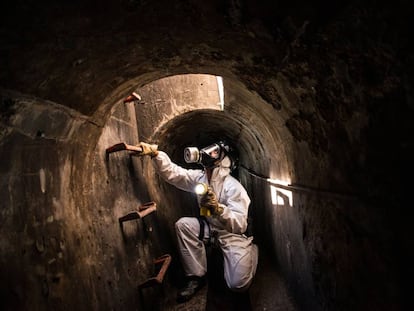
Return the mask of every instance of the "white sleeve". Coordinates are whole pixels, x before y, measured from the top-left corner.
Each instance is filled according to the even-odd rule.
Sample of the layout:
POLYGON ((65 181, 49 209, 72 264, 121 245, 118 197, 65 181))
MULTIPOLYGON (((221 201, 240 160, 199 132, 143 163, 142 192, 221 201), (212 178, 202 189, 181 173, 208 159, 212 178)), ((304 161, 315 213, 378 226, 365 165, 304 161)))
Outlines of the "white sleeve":
POLYGON ((223 208, 223 213, 220 215, 218 217, 221 223, 223 223, 228 231, 233 233, 242 234, 247 230, 248 211, 250 203, 250 199, 246 191, 241 184, 236 184, 232 181, 229 185, 225 186, 224 190, 225 194, 225 200, 220 204, 223 208))
POLYGON ((203 175, 203 170, 186 169, 172 162, 168 155, 164 151, 159 151, 157 156, 152 159, 153 165, 156 170, 161 177, 167 182, 184 191, 192 192, 195 185, 201 178, 203 175))

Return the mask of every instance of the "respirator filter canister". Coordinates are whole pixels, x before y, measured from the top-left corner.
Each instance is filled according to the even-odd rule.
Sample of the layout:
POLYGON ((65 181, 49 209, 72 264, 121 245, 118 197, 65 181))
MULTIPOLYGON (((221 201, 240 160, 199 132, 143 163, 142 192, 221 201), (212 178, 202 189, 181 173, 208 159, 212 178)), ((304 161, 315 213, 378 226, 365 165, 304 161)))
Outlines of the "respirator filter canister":
POLYGON ((196 147, 188 147, 184 149, 184 159, 186 163, 198 163, 200 160, 200 153, 198 148, 196 147))

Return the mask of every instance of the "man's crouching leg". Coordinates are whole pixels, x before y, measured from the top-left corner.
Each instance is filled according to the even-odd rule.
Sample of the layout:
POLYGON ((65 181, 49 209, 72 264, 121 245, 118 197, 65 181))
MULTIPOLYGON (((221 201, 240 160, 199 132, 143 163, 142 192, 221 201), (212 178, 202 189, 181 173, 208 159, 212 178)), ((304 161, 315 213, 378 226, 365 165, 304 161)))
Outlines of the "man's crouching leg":
POLYGON ((223 250, 224 260, 224 275, 228 288, 235 292, 243 292, 249 289, 256 272, 258 257, 258 250, 257 245, 251 243, 251 239, 249 237, 241 243, 228 244, 223 250))
POLYGON ((200 226, 198 219, 193 217, 183 217, 178 220, 175 225, 179 250, 181 256, 183 268, 186 275, 186 283, 184 287, 178 291, 177 302, 185 302, 191 299, 197 292, 200 289, 206 284, 207 260, 205 247, 203 241, 199 240, 200 226))

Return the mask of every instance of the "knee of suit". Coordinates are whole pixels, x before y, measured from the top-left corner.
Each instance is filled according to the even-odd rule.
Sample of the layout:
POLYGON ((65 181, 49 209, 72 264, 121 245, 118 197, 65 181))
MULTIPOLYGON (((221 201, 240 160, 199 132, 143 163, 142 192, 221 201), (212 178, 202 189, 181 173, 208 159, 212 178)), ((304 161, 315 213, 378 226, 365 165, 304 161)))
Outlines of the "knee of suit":
POLYGON ((188 217, 183 217, 178 220, 177 220, 175 224, 175 228, 177 232, 186 232, 190 231, 190 228, 188 222, 188 217))
POLYGON ((225 266, 224 276, 227 284, 230 290, 237 292, 241 292, 245 291, 250 287, 251 283, 256 271, 257 261, 257 252, 254 251, 253 253, 247 253, 241 260, 236 263, 230 264, 229 260, 225 266))
POLYGON ((233 277, 231 278, 227 278, 226 281, 227 285, 229 289, 235 292, 242 292, 246 291, 249 287, 251 283, 251 280, 245 278, 241 278, 233 277))

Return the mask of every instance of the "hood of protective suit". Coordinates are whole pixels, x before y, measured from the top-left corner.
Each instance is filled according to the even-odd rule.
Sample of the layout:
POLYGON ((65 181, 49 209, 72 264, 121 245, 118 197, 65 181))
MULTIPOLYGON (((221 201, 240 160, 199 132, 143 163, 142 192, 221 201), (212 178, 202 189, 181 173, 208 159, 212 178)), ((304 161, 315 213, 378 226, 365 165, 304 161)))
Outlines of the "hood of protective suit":
POLYGON ((225 156, 224 158, 219 164, 215 169, 214 167, 212 174, 210 182, 211 187, 216 191, 216 193, 220 194, 223 184, 225 178, 229 175, 231 171, 230 166, 231 168, 231 161, 229 157, 225 156))

